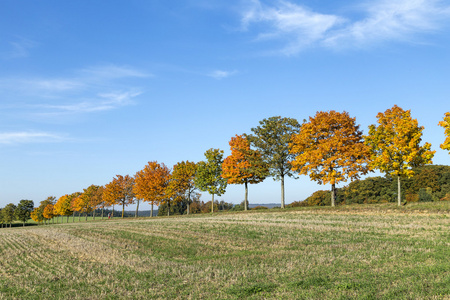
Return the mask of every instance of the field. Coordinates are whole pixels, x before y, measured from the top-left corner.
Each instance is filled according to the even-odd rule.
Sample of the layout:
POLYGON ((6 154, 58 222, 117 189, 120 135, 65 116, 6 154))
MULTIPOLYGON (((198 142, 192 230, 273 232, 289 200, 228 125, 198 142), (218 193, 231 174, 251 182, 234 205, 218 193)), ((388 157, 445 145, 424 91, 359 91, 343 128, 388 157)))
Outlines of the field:
POLYGON ((450 299, 450 201, 437 204, 427 204, 397 208, 393 205, 363 205, 332 209, 328 208, 253 211, 248 213, 227 213, 176 217, 112 220, 0 229, 0 299, 265 299, 450 299))

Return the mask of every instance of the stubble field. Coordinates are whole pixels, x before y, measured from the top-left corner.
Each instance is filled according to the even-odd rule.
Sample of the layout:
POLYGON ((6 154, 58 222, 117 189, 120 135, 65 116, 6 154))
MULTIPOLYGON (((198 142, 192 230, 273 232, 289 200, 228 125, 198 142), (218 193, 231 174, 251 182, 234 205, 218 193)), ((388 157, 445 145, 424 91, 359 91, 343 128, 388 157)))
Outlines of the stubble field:
POLYGON ((371 206, 346 209, 306 209, 283 211, 272 210, 261 212, 220 214, 129 220, 108 220, 92 222, 5 229, 0 229, 0 299, 268 299, 450 299, 450 207, 448 202, 440 205, 444 208, 429 211, 426 207, 418 210, 390 208, 391 206, 371 206))

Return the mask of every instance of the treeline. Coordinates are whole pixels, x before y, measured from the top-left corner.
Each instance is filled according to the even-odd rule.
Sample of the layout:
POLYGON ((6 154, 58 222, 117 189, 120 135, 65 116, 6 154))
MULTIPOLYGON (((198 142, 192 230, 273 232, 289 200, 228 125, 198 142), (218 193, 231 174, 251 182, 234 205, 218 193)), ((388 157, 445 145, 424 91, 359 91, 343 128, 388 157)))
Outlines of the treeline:
MULTIPOLYGON (((229 142, 231 153, 227 158, 223 157, 224 150, 210 148, 205 153, 205 160, 198 162, 182 161, 169 168, 163 163, 151 161, 133 176, 127 175, 116 175, 111 182, 102 186, 92 185, 80 192, 64 195, 59 198, 49 197, 30 213, 30 217, 37 222, 44 222, 58 216, 72 216, 76 213, 87 215, 99 209, 103 217, 105 208, 117 205, 122 207, 122 218, 127 205, 136 204, 136 217, 141 201, 147 202, 152 206, 159 205, 161 214, 205 212, 205 204, 199 201, 200 192, 208 192, 211 196, 209 212, 215 211, 217 202, 214 197, 225 194, 227 184, 240 184, 245 185, 244 210, 248 209, 248 185, 259 183, 270 177, 281 182, 281 208, 285 208, 284 181, 286 176, 306 175, 320 184, 330 184, 329 202, 325 201, 333 206, 337 203, 346 202, 377 201, 382 198, 392 201, 392 187, 397 181, 397 200, 399 206, 404 197, 413 200, 426 197, 425 192, 434 197, 439 197, 430 185, 431 191, 409 193, 408 181, 415 176, 419 167, 431 164, 434 154, 429 143, 422 144, 422 132, 424 127, 419 125, 417 120, 411 117, 411 112, 395 106, 377 114, 377 124, 370 125, 367 136, 363 134, 356 122, 347 112, 326 111, 317 113, 301 124, 296 119, 277 116, 261 120, 258 126, 251 128, 251 134, 235 135, 229 142), (386 174, 385 179, 375 179, 359 182, 360 177, 374 170, 378 170, 386 174), (383 186, 385 190, 381 195, 368 197, 369 188, 363 188, 364 183, 383 186), (348 188, 337 193, 336 184, 349 181, 353 181, 348 188), (406 196, 402 196, 401 187, 407 190, 406 196), (343 195, 347 195, 343 201, 343 195)), ((442 149, 450 151, 450 113, 445 113, 444 118, 437 124, 445 129, 445 139, 441 145, 442 149)))
MULTIPOLYGON (((434 165, 428 165, 413 169, 416 175, 412 178, 408 178, 402 181, 401 187, 404 192, 402 198, 403 203, 412 202, 450 201, 450 166, 434 165)), ((337 189, 336 203, 339 205, 352 204, 366 204, 395 202, 397 198, 398 189, 396 180, 390 176, 369 177, 363 180, 357 180, 352 182, 346 186, 337 189)), ((320 190, 315 192, 303 201, 296 201, 290 204, 289 207, 308 206, 326 206, 330 205, 330 191, 320 190)))

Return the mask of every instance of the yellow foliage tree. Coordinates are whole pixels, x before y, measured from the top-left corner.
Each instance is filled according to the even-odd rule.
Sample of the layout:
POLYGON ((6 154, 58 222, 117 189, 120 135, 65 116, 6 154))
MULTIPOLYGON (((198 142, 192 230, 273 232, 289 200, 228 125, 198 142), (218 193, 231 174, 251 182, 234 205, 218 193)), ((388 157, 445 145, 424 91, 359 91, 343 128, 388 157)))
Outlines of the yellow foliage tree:
POLYGON ((401 177, 411 178, 414 174, 412 168, 427 164, 431 164, 435 151, 430 150, 432 144, 426 143, 421 147, 423 126, 419 126, 417 119, 412 119, 410 110, 404 110, 395 104, 391 109, 387 109, 384 113, 377 113, 378 125, 369 125, 369 134, 365 137, 366 143, 371 148, 371 155, 370 166, 392 176, 397 176, 398 186, 398 205, 401 206, 401 177))
POLYGON ((68 224, 69 216, 73 214, 73 211, 71 205, 71 197, 67 194, 62 196, 61 196, 55 204, 54 207, 55 211, 57 215, 66 216, 67 216, 67 222, 68 224))
POLYGON ((439 122, 439 126, 443 127, 445 130, 445 134, 446 138, 443 144, 440 145, 441 149, 450 151, 450 112, 447 112, 446 114, 445 112, 445 116, 443 120, 439 122))
POLYGON ((355 118, 351 118, 347 112, 337 112, 332 110, 327 112, 317 112, 315 116, 309 118, 309 122, 306 122, 302 125, 298 134, 294 134, 290 146, 290 153, 294 155, 295 159, 291 162, 293 170, 298 172, 303 175, 309 174, 310 178, 316 181, 320 184, 325 184, 330 183, 332 187, 331 198, 331 205, 335 207, 336 189, 335 185, 340 182, 345 182, 350 178, 351 180, 358 179, 361 174, 366 174, 369 170, 368 166, 369 152, 369 148, 364 144, 363 135, 355 121, 355 118))

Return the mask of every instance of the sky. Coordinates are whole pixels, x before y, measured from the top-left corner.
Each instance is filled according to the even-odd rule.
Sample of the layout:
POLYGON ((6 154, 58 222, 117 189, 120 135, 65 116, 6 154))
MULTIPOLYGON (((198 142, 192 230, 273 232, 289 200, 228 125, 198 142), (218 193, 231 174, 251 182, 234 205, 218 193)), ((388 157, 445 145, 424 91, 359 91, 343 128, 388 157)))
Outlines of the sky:
MULTIPOLYGON (((204 161, 204 152, 211 148, 219 148, 230 154, 228 142, 236 134, 249 133, 262 119, 277 116, 295 118, 301 122, 319 111, 347 111, 367 134, 368 125, 376 123, 376 114, 397 105, 409 111, 424 129, 423 141, 431 143, 436 152, 433 163, 449 164, 450 155, 438 147, 444 140, 444 130, 436 125, 450 109, 448 97, 450 90, 450 1, 430 0, 335 0, 273 0, 112 0, 108 1, 1 0, 0 7, 0 207, 29 198, 37 204, 49 196, 58 197, 82 190, 92 184, 101 185, 109 183, 115 175, 133 175, 151 161, 157 161, 171 167, 179 161, 204 161)), ((303 200, 316 190, 329 189, 329 185, 318 185, 306 176, 286 180, 286 203, 303 200)), ((280 182, 268 178, 263 183, 249 186, 249 203, 280 203, 280 182)), ((243 185, 229 185, 221 200, 237 204, 244 199, 243 185)), ((208 201, 211 197, 203 192, 202 200, 208 201)))

